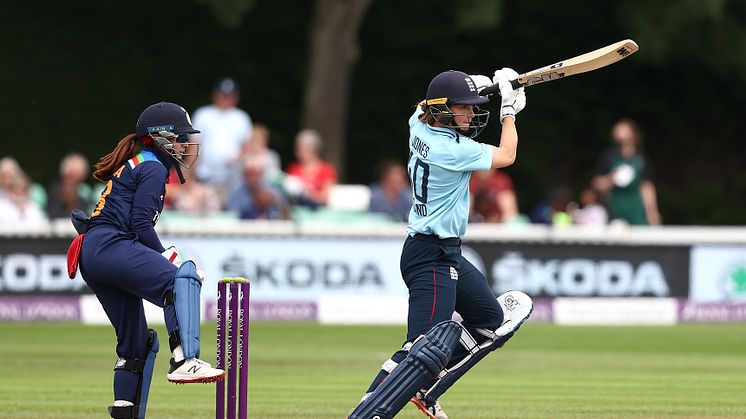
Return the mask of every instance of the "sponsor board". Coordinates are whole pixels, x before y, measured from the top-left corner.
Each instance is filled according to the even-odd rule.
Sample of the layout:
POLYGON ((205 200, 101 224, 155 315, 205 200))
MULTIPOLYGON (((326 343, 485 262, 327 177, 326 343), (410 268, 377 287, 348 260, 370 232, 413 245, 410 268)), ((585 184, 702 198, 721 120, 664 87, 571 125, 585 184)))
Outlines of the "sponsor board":
POLYGON ((733 301, 746 302, 746 246, 721 246, 699 245, 691 248, 691 283, 690 296, 693 301, 701 302, 722 301, 733 301))
POLYGON ((554 320, 556 324, 565 325, 672 325, 677 323, 678 317, 678 303, 676 299, 670 298, 556 298, 553 307, 554 320))
POLYGON ((679 321, 683 323, 712 323, 735 322, 746 322, 746 301, 738 302, 725 301, 711 302, 697 302, 690 300, 682 299, 679 303, 679 321))
POLYGON ((533 297, 686 297, 689 290, 689 248, 685 246, 641 246, 564 244, 558 245, 515 243, 470 243, 465 246, 464 256, 487 276, 496 294, 513 289, 522 291, 533 297))
POLYGON ((80 306, 78 296, 0 296, 0 321, 59 321, 64 322, 80 320, 80 306))
POLYGON ((0 238, 0 295, 25 294, 78 294, 90 291, 78 272, 78 276, 74 280, 70 280, 67 275, 66 252, 71 240, 56 238, 6 238, 0 238))
POLYGON ((202 288, 203 296, 216 298, 216 280, 225 277, 245 277, 251 281, 252 300, 260 301, 314 301, 323 296, 345 296, 364 295, 398 297, 407 296, 407 289, 402 280, 399 268, 399 260, 403 239, 324 239, 302 238, 204 238, 164 237, 164 243, 174 243, 185 259, 194 259, 198 267, 206 272, 208 278, 202 288))
MULTIPOLYGON (((267 302, 257 301, 250 301, 250 322, 259 321, 317 321, 318 303, 310 301, 306 302, 302 301, 271 301, 267 302)), ((207 320, 216 320, 217 304, 217 300, 209 300, 206 304, 206 311, 207 320)))

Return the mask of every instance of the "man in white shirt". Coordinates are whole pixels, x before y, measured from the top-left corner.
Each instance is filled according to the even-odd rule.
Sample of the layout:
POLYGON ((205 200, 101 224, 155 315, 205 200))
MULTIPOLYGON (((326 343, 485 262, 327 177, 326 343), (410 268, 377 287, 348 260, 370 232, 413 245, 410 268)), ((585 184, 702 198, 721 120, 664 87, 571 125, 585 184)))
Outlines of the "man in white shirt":
POLYGON ((200 157, 196 172, 199 180, 210 184, 223 191, 229 190, 232 184, 236 181, 240 172, 240 155, 241 149, 245 142, 250 140, 252 129, 252 121, 246 112, 236 107, 240 98, 239 86, 233 79, 225 78, 218 82, 212 92, 212 98, 213 104, 199 108, 194 114, 194 121, 193 126, 202 132, 197 137, 200 147, 200 157))

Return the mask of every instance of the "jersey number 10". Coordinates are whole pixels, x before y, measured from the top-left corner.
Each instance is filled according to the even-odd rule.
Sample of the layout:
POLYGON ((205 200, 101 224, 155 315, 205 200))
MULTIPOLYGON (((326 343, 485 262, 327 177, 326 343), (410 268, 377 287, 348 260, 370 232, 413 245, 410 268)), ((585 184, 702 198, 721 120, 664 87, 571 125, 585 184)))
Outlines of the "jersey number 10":
POLYGON ((426 205, 428 198, 428 183, 430 168, 428 164, 417 158, 414 166, 410 175, 412 183, 414 198, 422 204, 415 203, 414 207, 415 213, 421 216, 427 216, 427 209, 426 205))

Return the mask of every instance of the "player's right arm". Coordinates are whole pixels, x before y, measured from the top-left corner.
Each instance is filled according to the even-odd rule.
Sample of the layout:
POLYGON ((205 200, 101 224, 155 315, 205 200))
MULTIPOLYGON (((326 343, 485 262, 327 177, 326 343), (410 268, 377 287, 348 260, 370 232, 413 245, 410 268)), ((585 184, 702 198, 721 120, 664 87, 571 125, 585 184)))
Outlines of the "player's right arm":
POLYGON ((492 146, 492 169, 501 168, 509 166, 515 162, 517 151, 518 136, 514 118, 512 117, 505 117, 503 121, 500 143, 498 147, 492 146))
POLYGON ((516 158, 518 136, 515 121, 516 114, 520 112, 526 105, 526 100, 524 88, 514 89, 509 80, 517 78, 518 74, 513 70, 509 68, 504 68, 496 71, 492 81, 500 87, 501 102, 500 119, 502 126, 500 145, 492 149, 492 169, 505 167, 513 164, 516 158))

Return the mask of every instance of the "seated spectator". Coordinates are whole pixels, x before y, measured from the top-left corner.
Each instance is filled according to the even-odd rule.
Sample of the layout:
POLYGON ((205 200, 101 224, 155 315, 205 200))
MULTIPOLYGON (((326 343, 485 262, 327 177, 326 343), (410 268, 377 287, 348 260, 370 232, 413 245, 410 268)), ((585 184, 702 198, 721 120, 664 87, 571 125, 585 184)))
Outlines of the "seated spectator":
POLYGON ((288 219, 288 206, 281 192, 272 186, 264 180, 263 162, 257 159, 248 158, 244 164, 243 183, 230 193, 228 201, 228 209, 237 212, 241 219, 288 219))
POLYGON ((220 199, 214 188, 207 184, 198 181, 195 177, 193 170, 183 170, 182 173, 187 183, 181 184, 173 168, 167 186, 167 191, 166 195, 169 208, 181 212, 188 214, 202 216, 206 216, 217 213, 221 210, 221 204, 220 199))
POLYGON ((49 185, 47 195, 48 197, 46 209, 48 217, 52 219, 57 218, 68 218, 74 209, 80 209, 86 212, 90 210, 93 204, 92 190, 90 186, 85 183, 89 175, 89 164, 87 160, 83 155, 76 153, 69 154, 61 161, 59 169, 59 178, 54 181, 49 185))
POLYGON ((510 222, 518 215, 518 209, 517 200, 510 177, 502 171, 494 170, 487 171, 477 171, 473 172, 470 180, 470 192, 472 195, 472 210, 470 214, 470 220, 477 222, 499 223, 510 222))
POLYGON ((570 211, 574 221, 576 224, 585 225, 605 225, 608 221, 608 214, 605 208, 601 202, 600 194, 593 188, 585 188, 580 195, 580 208, 577 208, 570 211))
POLYGON ((300 185, 300 192, 297 198, 297 204, 314 208, 328 204, 330 187, 336 183, 337 175, 334 167, 320 158, 321 145, 321 136, 314 130, 306 129, 299 132, 296 138, 295 151, 297 162, 291 163, 287 169, 289 184, 296 183, 300 185))
POLYGON ((27 226, 37 225, 45 222, 46 218, 40 207, 31 199, 29 189, 31 183, 18 164, 16 160, 10 157, 0 158, 0 225, 27 226))
POLYGON ((275 184, 280 182, 281 174, 280 157, 276 151, 269 148, 270 131, 264 124, 254 124, 252 131, 251 140, 245 143, 243 153, 242 151, 243 159, 250 158, 256 159, 263 165, 264 181, 275 184))
POLYGON ((572 224, 572 220, 567 211, 572 201, 572 192, 569 187, 562 185, 549 191, 547 199, 534 208, 530 216, 531 222, 538 224, 544 224, 560 226, 566 226, 572 224))
POLYGON ((407 221, 412 204, 412 193, 404 166, 394 161, 385 161, 381 166, 379 173, 379 182, 371 185, 371 194, 369 204, 368 211, 372 213, 381 213, 386 214, 396 221, 407 221))

